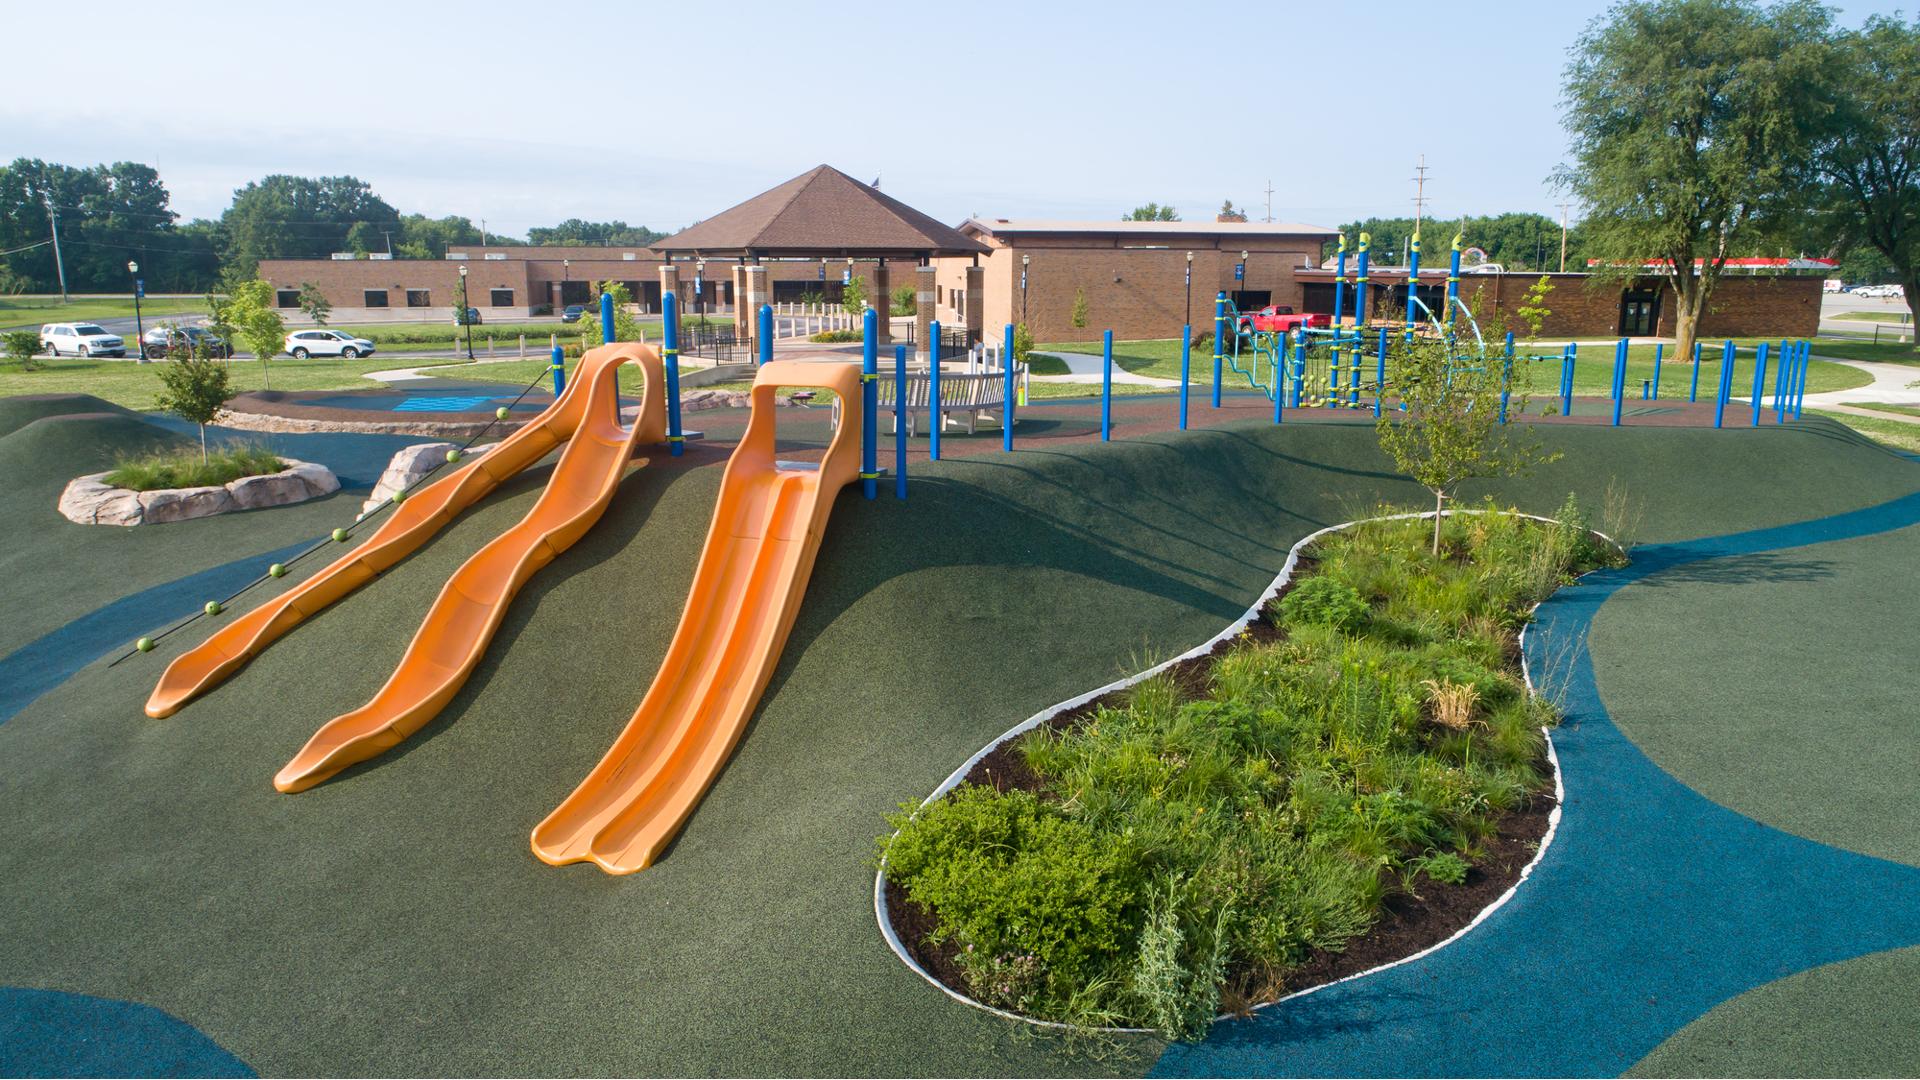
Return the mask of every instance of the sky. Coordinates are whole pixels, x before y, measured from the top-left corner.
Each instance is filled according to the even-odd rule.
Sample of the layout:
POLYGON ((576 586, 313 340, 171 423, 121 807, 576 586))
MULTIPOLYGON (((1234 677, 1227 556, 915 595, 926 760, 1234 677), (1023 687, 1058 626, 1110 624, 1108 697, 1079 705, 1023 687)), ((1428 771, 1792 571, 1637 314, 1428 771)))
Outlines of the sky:
MULTIPOLYGON (((76 166, 127 159, 155 165, 183 217, 217 217, 244 183, 272 173, 358 176, 402 212, 463 215, 509 235, 574 217, 675 230, 826 162, 949 223, 977 216, 1111 219, 1150 199, 1204 221, 1228 198, 1258 219, 1282 220, 1326 225, 1412 212, 1416 166, 1425 154, 1427 216, 1559 210, 1548 177, 1566 155, 1558 95, 1567 50, 1604 0, 1317 3, 911 3, 810 5, 726 2, 413 5, 330 1, 322 5, 194 4, 168 10, 160 27, 152 3, 95 0, 81 24, 59 4, 11 7, 11 40, 66 45, 18 50, 0 107, 0 161, 29 156, 76 166), (72 65, 77 56, 137 59, 125 77, 82 73, 72 65)), ((1854 1, 1837 7, 1845 24, 1895 5, 1854 1)))

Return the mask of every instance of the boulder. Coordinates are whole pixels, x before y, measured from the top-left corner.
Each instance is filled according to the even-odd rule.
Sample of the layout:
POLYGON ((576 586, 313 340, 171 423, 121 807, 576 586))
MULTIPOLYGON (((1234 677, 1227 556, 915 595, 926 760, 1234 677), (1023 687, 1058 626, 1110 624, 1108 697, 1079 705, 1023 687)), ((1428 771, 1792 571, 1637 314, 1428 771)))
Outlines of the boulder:
MULTIPOLYGON (((424 476, 447 464, 446 453, 459 447, 452 442, 431 442, 405 447, 395 453, 365 502, 360 513, 363 518, 390 500, 395 492, 409 489, 424 476)), ((492 449, 497 443, 472 447, 464 451, 462 464, 492 449)))
MULTIPOLYGON (((296 469, 289 469, 278 473, 240 478, 226 485, 237 509, 257 509, 290 504, 307 500, 325 492, 316 492, 296 469)), ((330 479, 332 474, 320 466, 304 466, 313 469, 321 469, 330 479)), ((339 487, 336 479, 334 488, 339 487)))
POLYGON ((280 474, 296 479, 305 487, 306 493, 299 498, 285 500, 291 502, 327 495, 339 490, 340 484, 336 476, 326 466, 315 463, 299 462, 291 459, 281 458, 289 467, 280 474))
POLYGON ((59 512, 71 521, 83 524, 140 525, 143 519, 143 509, 136 493, 107 484, 104 479, 107 474, 101 473, 79 477, 70 482, 63 491, 58 504, 59 512))
POLYGON ((230 511, 237 508, 232 494, 223 486, 200 487, 162 490, 138 493, 143 524, 160 524, 200 518, 230 511))
POLYGON ((750 396, 748 392, 711 389, 699 389, 689 391, 681 396, 681 411, 701 411, 722 408, 744 408, 750 406, 750 396))

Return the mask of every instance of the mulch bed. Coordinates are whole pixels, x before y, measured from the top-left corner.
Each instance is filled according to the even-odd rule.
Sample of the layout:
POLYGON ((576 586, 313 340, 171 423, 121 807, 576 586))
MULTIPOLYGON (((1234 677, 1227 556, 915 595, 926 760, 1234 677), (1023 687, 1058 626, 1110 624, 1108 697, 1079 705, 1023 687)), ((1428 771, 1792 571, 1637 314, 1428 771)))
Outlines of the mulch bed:
MULTIPOLYGON (((1289 995, 1334 982, 1413 955, 1447 940, 1518 882, 1547 831, 1557 801, 1550 791, 1535 794, 1526 805, 1499 818, 1496 834, 1482 843, 1487 855, 1472 866, 1463 882, 1455 886, 1417 875, 1408 891, 1388 896, 1371 931, 1337 951, 1317 950, 1288 974, 1283 993, 1289 995)), ((972 998, 955 958, 959 950, 951 941, 935 947, 926 940, 938 926, 937 913, 913 903, 891 879, 884 884, 888 918, 895 933, 921 967, 955 993, 972 998)), ((1165 670, 1185 699, 1201 696, 1208 690, 1215 661, 1244 640, 1263 645, 1280 640, 1285 634, 1263 616, 1202 655, 1179 661, 1165 670)), ((1007 790, 1040 791, 1040 778, 1026 765, 1015 736, 1002 742, 976 762, 962 782, 1007 790)), ((1119 707, 1130 688, 1123 688, 1047 719, 1040 727, 1058 731, 1072 729, 1103 707, 1119 707)), ((1234 978, 1230 971, 1222 996, 1223 1010, 1241 1015, 1274 999, 1232 1001, 1234 978)), ((1283 596, 1312 573, 1313 561, 1303 555, 1279 595, 1283 596)), ((1552 773, 1544 756, 1539 763, 1543 775, 1552 773)), ((1512 661, 1518 665, 1517 646, 1512 661)))

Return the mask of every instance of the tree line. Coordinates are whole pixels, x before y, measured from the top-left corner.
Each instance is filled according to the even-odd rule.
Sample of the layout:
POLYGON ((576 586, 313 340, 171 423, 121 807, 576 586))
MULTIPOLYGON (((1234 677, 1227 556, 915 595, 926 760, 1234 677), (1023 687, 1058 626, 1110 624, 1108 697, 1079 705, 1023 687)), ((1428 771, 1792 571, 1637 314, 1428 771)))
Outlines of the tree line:
MULTIPOLYGON (((0 168, 0 293, 51 293, 60 290, 53 239, 56 227, 68 290, 74 292, 126 292, 132 287, 127 262, 137 261, 149 292, 200 292, 253 277, 259 260, 273 258, 323 258, 338 252, 391 254, 395 259, 440 259, 454 246, 482 244, 483 232, 469 217, 401 213, 363 181, 351 176, 314 178, 277 174, 244 185, 218 219, 181 220, 157 171, 148 165, 129 162, 78 167, 22 157, 0 168)), ((619 221, 596 222, 573 218, 552 226, 531 228, 525 239, 488 231, 483 241, 492 245, 557 244, 645 246, 669 234, 619 221)))

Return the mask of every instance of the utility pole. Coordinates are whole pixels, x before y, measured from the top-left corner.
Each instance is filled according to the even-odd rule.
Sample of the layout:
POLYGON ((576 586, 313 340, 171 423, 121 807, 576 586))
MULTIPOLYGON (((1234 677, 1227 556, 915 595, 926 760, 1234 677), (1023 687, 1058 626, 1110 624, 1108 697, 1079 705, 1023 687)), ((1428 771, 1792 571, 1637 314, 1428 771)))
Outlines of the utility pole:
POLYGON ((1564 273, 1565 269, 1568 229, 1568 211, 1571 204, 1567 202, 1563 202, 1558 205, 1562 212, 1561 227, 1561 237, 1559 263, 1559 272, 1564 273))
POLYGON ((48 211, 52 233, 52 240, 63 304, 70 303, 61 252, 57 220, 57 213, 51 201, 50 195, 42 195, 48 211))
POLYGON ((1266 208, 1265 221, 1271 224, 1273 220, 1272 209, 1272 194, 1275 193, 1269 178, 1265 191, 1266 199, 1266 208))
POLYGON ((1416 195, 1413 200, 1415 204, 1416 211, 1413 235, 1418 237, 1423 218, 1424 206, 1427 201, 1424 195, 1424 185, 1429 168, 1425 163, 1425 156, 1421 153, 1416 170, 1416 175, 1413 179, 1416 183, 1416 195))
POLYGON ((487 246, 488 236, 486 225, 486 219, 482 218, 480 221, 482 228, 482 247, 487 246))

